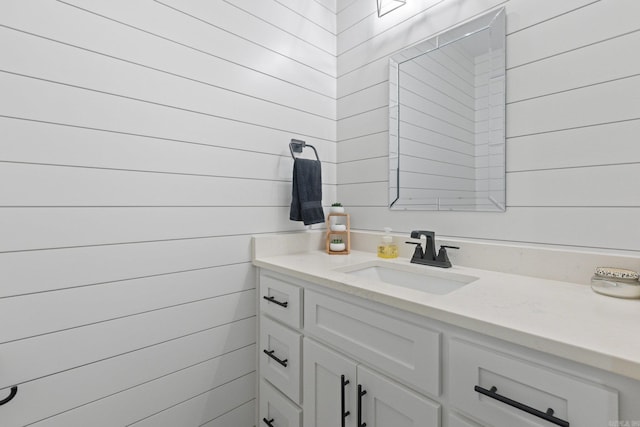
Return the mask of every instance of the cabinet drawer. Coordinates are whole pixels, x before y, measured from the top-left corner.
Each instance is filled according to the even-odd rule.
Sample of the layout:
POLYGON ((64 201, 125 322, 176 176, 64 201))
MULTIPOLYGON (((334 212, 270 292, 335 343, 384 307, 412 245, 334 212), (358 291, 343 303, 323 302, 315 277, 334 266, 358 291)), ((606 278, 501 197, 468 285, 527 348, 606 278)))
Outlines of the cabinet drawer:
POLYGON ((271 425, 274 427, 302 427, 302 410, 291 402, 273 387, 263 380, 260 381, 259 400, 259 426, 264 427, 271 425))
POLYGON ((296 403, 300 403, 301 389, 300 373, 301 369, 301 343, 302 335, 264 316, 261 316, 260 341, 260 375, 267 380, 296 403))
POLYGON ((302 327, 302 288, 278 278, 271 276, 267 273, 261 272, 260 279, 260 308, 262 312, 286 324, 298 329, 302 327))
POLYGON ((383 372, 387 373, 420 390, 436 396, 440 394, 440 333, 355 305, 318 293, 307 291, 305 295, 305 331, 352 355, 357 359, 368 363, 383 372))
POLYGON ((453 338, 450 342, 450 373, 451 403, 471 416, 496 427, 531 426, 548 427, 555 424, 527 412, 527 408, 539 411, 538 415, 545 413, 551 408, 557 425, 562 425, 562 421, 568 422, 570 426, 583 427, 596 427, 607 426, 613 420, 618 420, 618 392, 594 383, 486 348, 453 338), (508 402, 498 400, 495 394, 508 398, 508 402), (511 405, 518 402, 527 407, 517 408, 511 405), (484 390, 489 391, 490 395, 482 394, 484 390))

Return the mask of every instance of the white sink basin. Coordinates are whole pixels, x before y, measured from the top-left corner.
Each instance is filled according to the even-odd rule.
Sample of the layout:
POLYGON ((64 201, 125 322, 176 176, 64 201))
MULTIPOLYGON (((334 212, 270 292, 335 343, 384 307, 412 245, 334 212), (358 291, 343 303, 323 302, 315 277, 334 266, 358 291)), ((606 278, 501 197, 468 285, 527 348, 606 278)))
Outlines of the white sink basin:
POLYGON ((478 279, 477 277, 470 276, 444 271, 438 271, 420 266, 408 265, 409 266, 384 263, 385 262, 372 261, 372 262, 341 268, 336 270, 349 274, 367 279, 379 281, 394 285, 440 295, 447 294, 464 286, 478 279))

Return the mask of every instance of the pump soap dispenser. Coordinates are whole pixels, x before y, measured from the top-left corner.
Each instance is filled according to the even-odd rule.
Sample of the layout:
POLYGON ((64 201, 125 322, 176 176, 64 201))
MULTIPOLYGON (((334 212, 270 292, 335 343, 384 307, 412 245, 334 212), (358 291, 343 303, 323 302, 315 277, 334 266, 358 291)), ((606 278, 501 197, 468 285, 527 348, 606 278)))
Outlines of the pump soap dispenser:
POLYGON ((392 242, 392 237, 390 233, 392 228, 384 227, 385 233, 386 234, 382 237, 382 241, 378 247, 377 253, 379 258, 385 258, 389 259, 398 257, 398 249, 397 245, 392 242))

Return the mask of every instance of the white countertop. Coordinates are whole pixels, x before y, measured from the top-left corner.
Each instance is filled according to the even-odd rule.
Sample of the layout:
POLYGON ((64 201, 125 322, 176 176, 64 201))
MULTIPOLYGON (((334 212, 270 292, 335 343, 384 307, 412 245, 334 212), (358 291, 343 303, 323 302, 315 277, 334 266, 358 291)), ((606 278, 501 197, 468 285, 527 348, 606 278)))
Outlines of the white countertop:
MULTIPOLYGON (((266 256, 258 253, 254 254, 254 265, 307 281, 451 324, 618 374, 640 380, 640 300, 619 299, 596 294, 586 285, 530 277, 458 266, 454 266, 446 271, 480 278, 448 294, 436 295, 359 277, 334 270, 375 260, 397 264, 415 266, 406 259, 382 260, 370 252, 353 251, 348 255, 328 255, 323 251, 311 249, 297 254, 266 256)), ((420 268, 443 271, 438 267, 420 266, 420 268)))

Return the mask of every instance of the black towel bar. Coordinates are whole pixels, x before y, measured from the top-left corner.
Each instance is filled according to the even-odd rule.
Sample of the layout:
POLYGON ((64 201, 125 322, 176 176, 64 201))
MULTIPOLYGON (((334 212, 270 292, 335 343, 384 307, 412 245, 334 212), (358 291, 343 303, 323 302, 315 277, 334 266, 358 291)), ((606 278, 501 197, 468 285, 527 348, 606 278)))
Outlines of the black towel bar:
POLYGON ((315 154, 316 160, 320 161, 317 151, 314 146, 308 144, 307 145, 305 141, 295 139, 291 139, 289 146, 291 154, 291 155, 294 159, 296 158, 293 152, 298 153, 302 153, 303 149, 303 148, 308 147, 312 148, 315 154))
POLYGON ((10 402, 17 394, 18 388, 17 386, 12 386, 14 387, 11 387, 9 396, 6 398, 2 400, 0 400, 0 406, 10 402))

